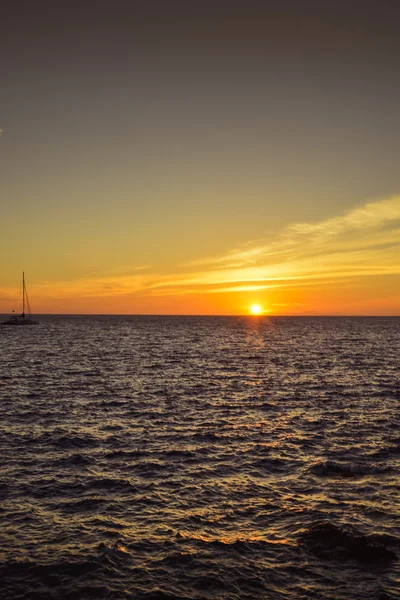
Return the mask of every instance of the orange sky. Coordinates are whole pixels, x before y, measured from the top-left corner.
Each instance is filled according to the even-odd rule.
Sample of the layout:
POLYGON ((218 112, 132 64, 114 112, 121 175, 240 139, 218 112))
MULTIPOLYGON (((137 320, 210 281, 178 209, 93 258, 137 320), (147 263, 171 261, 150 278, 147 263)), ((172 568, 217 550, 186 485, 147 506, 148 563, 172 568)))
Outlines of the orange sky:
MULTIPOLYGON (((363 204, 340 215, 320 222, 292 224, 264 239, 253 241, 219 255, 207 256, 166 269, 148 265, 132 269, 125 267, 116 271, 98 272, 89 268, 84 276, 77 278, 30 281, 27 273, 27 282, 32 305, 36 313, 155 314, 249 314, 252 304, 260 304, 262 314, 399 315, 400 299, 399 271, 400 209, 400 197, 393 197, 363 204)), ((16 285, 2 289, 1 305, 4 313, 7 305, 18 307, 20 291, 16 285)))
POLYGON ((397 114, 400 99, 398 15, 387 6, 365 3, 361 12, 351 4, 293 2, 282 7, 277 3, 125 3, 117 9, 109 2, 97 1, 95 13, 89 4, 36 2, 27 3, 6 2, 2 14, 2 86, 0 124, 0 257, 0 313, 20 310, 21 275, 24 270, 34 313, 193 314, 248 314, 251 304, 260 303, 264 314, 400 314, 400 121, 397 114))

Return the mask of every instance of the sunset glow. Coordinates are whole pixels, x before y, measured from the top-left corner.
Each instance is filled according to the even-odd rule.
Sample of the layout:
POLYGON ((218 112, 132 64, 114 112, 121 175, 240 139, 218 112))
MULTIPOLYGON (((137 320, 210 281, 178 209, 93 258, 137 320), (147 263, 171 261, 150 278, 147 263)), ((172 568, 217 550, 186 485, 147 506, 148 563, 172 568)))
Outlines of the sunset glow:
POLYGON ((0 276, 0 314, 19 310, 21 274, 24 270, 34 313, 191 314, 257 314, 250 307, 255 297, 264 315, 263 299, 268 294, 268 314, 400 315, 400 177, 396 158, 400 152, 399 104, 400 87, 394 84, 400 47, 397 31, 380 30, 369 36, 380 14, 370 21, 367 12, 355 15, 357 26, 347 28, 348 11, 340 22, 334 8, 310 19, 298 4, 290 11, 265 7, 232 3, 227 11, 195 9, 196 3, 187 3, 187 14, 161 3, 156 18, 149 7, 119 10, 97 6, 96 27, 89 26, 94 16, 86 5, 76 14, 69 4, 40 12, 27 2, 23 12, 10 3, 6 35, 0 41, 4 64, 0 142, 0 174, 2 198, 0 253, 4 258, 0 276))
POLYGON ((260 305, 258 304, 253 304, 252 306, 251 304, 250 310, 251 314, 256 315, 257 315, 261 314, 262 310, 260 305))

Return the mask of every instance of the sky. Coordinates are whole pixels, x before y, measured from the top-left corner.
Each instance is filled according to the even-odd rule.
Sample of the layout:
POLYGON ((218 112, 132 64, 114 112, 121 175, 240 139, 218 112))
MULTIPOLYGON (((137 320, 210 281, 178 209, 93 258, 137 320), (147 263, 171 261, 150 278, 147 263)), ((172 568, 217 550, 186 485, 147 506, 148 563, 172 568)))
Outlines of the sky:
POLYGON ((319 315, 400 315, 400 38, 398 31, 400 8, 397 2, 364 0, 312 1, 149 1, 2 0, 0 30, 0 314, 20 309, 21 274, 24 270, 33 313, 112 314, 248 314, 252 305, 259 304, 262 314, 319 315))

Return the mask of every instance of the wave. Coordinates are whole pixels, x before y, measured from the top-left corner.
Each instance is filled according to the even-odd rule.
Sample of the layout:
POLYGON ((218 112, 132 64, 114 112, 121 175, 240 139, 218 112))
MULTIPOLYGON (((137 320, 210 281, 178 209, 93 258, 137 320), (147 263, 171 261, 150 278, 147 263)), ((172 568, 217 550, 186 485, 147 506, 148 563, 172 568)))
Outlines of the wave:
POLYGON ((348 464, 327 460, 328 461, 317 462, 310 467, 310 471, 314 474, 320 477, 342 477, 346 478, 359 477, 363 477, 369 475, 383 474, 391 472, 393 469, 389 466, 378 464, 372 464, 368 465, 357 463, 352 463, 348 464))
POLYGON ((251 467, 252 473, 259 477, 262 477, 269 473, 280 473, 288 471, 288 467, 292 464, 290 460, 274 457, 265 457, 257 460, 252 463, 251 467))
POLYGON ((0 564, 0 573, 3 577, 8 576, 29 574, 40 578, 45 577, 49 574, 55 572, 61 575, 79 576, 86 575, 100 567, 100 563, 96 561, 95 557, 90 557, 87 559, 66 561, 62 561, 50 564, 42 564, 32 561, 27 560, 19 561, 7 561, 0 564))
POLYGON ((374 452, 371 456, 374 458, 383 459, 387 459, 391 457, 392 456, 396 456, 400 454, 400 442, 398 442, 389 445, 374 452))
POLYGON ((367 536, 358 531, 355 527, 348 525, 342 525, 340 526, 324 521, 315 523, 305 532, 300 537, 300 541, 308 550, 321 559, 341 561, 355 560, 360 562, 372 564, 388 564, 398 560, 398 557, 390 547, 394 543, 389 544, 387 538, 376 536, 367 536))
MULTIPOLYGON (((139 593, 138 598, 141 600, 193 600, 189 596, 185 596, 172 594, 161 590, 159 588, 155 588, 155 589, 148 592, 143 593, 139 593)), ((196 595, 196 600, 202 600, 202 598, 196 595)))
POLYGON ((84 448, 99 446, 99 440, 92 435, 87 433, 81 434, 76 431, 67 432, 63 429, 57 428, 51 431, 45 431, 38 435, 34 436, 27 434, 14 436, 19 442, 35 446, 53 446, 57 448, 65 449, 84 448))
POLYGON ((62 502, 58 502, 58 508, 64 511, 69 513, 86 512, 96 511, 109 505, 110 501, 105 498, 93 497, 88 497, 78 500, 69 500, 62 502))
POLYGON ((74 453, 74 454, 60 458, 55 461, 54 460, 55 464, 62 466, 87 466, 93 464, 94 460, 90 456, 79 453, 74 453))

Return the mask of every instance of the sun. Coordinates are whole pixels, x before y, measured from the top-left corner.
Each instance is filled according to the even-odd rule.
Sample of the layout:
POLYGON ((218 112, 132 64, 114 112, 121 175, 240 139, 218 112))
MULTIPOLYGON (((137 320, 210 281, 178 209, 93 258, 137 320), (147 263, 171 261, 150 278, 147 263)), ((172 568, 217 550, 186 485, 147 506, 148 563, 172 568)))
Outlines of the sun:
POLYGON ((262 310, 261 306, 258 304, 254 304, 250 306, 250 311, 252 315, 257 315, 261 314, 262 310))

